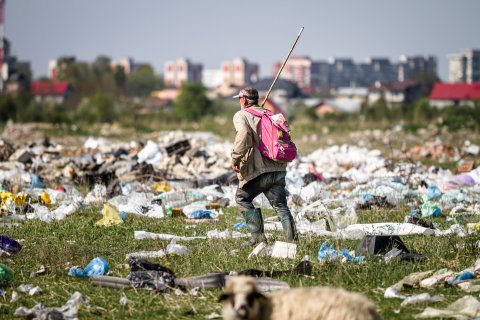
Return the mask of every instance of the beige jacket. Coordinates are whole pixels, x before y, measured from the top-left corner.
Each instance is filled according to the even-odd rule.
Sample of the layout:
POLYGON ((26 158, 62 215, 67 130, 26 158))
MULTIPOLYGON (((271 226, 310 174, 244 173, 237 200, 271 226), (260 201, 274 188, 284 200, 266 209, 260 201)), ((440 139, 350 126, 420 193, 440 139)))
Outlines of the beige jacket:
MULTIPOLYGON (((233 122, 236 131, 236 135, 231 156, 233 164, 239 167, 240 171, 237 175, 239 180, 239 188, 243 187, 247 182, 255 178, 261 174, 267 172, 286 171, 286 163, 277 162, 263 157, 258 148, 259 142, 259 138, 257 130, 260 118, 253 115, 242 109, 237 112, 233 118, 233 122)), ((253 106, 254 110, 261 112, 265 109, 258 106, 253 106)))

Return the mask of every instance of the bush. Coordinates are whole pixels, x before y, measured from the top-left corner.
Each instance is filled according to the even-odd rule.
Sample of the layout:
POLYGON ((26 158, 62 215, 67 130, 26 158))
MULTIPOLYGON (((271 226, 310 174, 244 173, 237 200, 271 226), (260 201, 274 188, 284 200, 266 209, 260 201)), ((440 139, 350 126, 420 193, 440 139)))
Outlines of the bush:
POLYGON ((114 100, 112 96, 108 94, 97 93, 89 100, 84 100, 80 103, 76 117, 77 120, 83 122, 103 122, 110 123, 116 120, 115 107, 114 100))
POLYGON ((204 116, 213 113, 213 105, 211 101, 207 98, 206 94, 206 90, 202 84, 192 83, 185 83, 182 88, 181 92, 174 102, 173 115, 178 119, 183 120, 196 121, 200 120, 204 116))
POLYGON ((364 111, 365 113, 366 120, 371 120, 375 121, 385 119, 390 119, 391 115, 391 112, 386 103, 384 99, 380 99, 380 100, 373 104, 373 105, 366 107, 364 111))
POLYGON ((0 95, 0 121, 5 122, 9 120, 16 120, 16 117, 17 105, 13 99, 9 96, 5 95, 0 95))
POLYGON ((476 130, 480 130, 480 108, 474 108, 467 106, 451 106, 443 109, 442 112, 443 122, 442 124, 446 126, 451 130, 458 130, 463 128, 476 130))

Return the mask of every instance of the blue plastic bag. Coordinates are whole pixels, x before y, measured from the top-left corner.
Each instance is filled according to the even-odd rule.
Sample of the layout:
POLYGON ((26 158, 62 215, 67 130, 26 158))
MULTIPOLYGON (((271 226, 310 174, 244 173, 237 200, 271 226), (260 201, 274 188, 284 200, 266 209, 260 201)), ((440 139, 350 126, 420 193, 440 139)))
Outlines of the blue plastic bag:
POLYGON ((247 222, 237 222, 239 223, 235 223, 233 227, 234 230, 241 230, 242 228, 246 228, 248 227, 246 223, 247 222))
POLYGON ((372 195, 368 193, 364 193, 362 196, 362 200, 365 202, 367 202, 373 199, 373 196, 372 195))
POLYGON ((463 272, 454 278, 448 281, 446 285, 448 287, 456 284, 457 283, 462 282, 466 280, 471 280, 476 279, 476 275, 472 273, 467 271, 465 272, 463 272))
POLYGON ((435 185, 430 185, 427 190, 426 195, 427 200, 438 200, 441 198, 442 194, 442 193, 439 188, 435 185))
POLYGON ((31 189, 35 188, 44 189, 45 187, 45 186, 41 180, 39 176, 33 174, 30 187, 31 189))
POLYGON ((195 219, 208 219, 212 218, 212 212, 208 210, 196 210, 192 213, 192 217, 195 219))
POLYGON ((108 271, 108 263, 104 258, 100 257, 95 257, 84 269, 77 267, 73 267, 68 271, 68 275, 73 276, 75 276, 85 278, 93 276, 103 275, 107 273, 108 271))
POLYGON ((332 261, 345 258, 348 261, 354 263, 361 263, 364 261, 365 257, 363 256, 355 257, 351 255, 347 249, 343 249, 340 251, 338 251, 333 248, 333 244, 329 247, 325 241, 321 246, 318 253, 317 257, 319 261, 332 261))

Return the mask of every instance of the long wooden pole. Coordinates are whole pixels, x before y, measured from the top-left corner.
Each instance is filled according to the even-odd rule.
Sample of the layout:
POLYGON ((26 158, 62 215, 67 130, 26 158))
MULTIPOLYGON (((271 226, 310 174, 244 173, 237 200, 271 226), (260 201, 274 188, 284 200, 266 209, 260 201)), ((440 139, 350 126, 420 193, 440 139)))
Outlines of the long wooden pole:
POLYGON ((263 107, 269 96, 274 86, 289 58, 292 52, 302 33, 304 29, 302 26, 298 34, 283 63, 277 74, 270 87, 261 105, 263 107))

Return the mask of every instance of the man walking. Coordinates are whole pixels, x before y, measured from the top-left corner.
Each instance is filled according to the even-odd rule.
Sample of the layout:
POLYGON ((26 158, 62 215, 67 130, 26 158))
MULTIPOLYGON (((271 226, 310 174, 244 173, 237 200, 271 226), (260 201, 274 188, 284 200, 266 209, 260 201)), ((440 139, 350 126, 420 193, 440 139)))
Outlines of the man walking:
POLYGON ((233 149, 231 155, 232 160, 231 167, 237 173, 239 180, 239 186, 236 193, 236 202, 240 206, 244 218, 251 233, 251 238, 244 246, 253 246, 261 242, 266 242, 263 219, 260 208, 255 208, 252 203, 253 199, 261 193, 265 195, 280 218, 286 241, 291 242, 298 240, 293 217, 287 205, 285 183, 286 169, 287 163, 279 162, 264 157, 258 149, 260 139, 258 129, 259 118, 243 109, 251 108, 258 112, 262 112, 266 110, 258 105, 258 92, 255 88, 249 87, 243 89, 234 97, 239 99, 241 109, 233 117, 236 134, 233 149))

